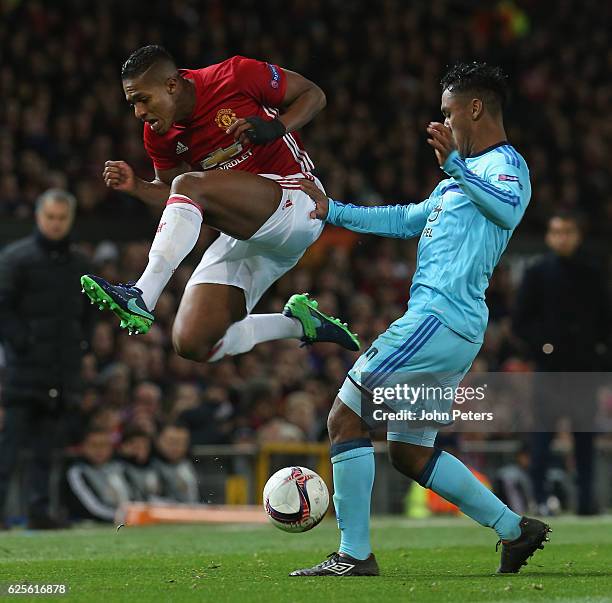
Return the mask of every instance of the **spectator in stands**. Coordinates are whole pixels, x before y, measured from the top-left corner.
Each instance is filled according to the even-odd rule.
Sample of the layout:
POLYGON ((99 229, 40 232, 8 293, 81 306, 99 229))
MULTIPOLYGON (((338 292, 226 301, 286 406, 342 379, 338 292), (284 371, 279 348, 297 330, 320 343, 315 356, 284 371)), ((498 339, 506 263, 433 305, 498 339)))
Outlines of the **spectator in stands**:
MULTIPOLYGON (((180 382, 174 387, 169 412, 167 417, 170 422, 173 422, 185 412, 199 407, 203 398, 201 389, 196 383, 190 383, 180 382)), ((192 442, 193 445, 193 437, 192 442)))
POLYGON ((163 499, 183 503, 200 503, 200 498, 197 473, 194 464, 188 456, 189 450, 189 432, 187 428, 176 424, 170 424, 163 427, 156 441, 156 456, 151 464, 159 476, 160 484, 160 495, 163 499))
POLYGON ((301 429, 306 440, 311 441, 316 441, 321 430, 321 426, 317 421, 315 404, 313 398, 309 393, 302 391, 297 391, 290 394, 287 398, 285 404, 285 418, 291 423, 301 429))
POLYGON ((129 496, 131 501, 151 501, 160 496, 160 477, 151 464, 151 455, 152 443, 150 435, 145 431, 135 427, 128 426, 124 432, 118 452, 117 459, 129 488, 129 496))
POLYGON ((75 520, 89 519, 106 522, 114 521, 116 513, 121 504, 130 501, 130 489, 124 478, 121 466, 113 460, 113 452, 112 433, 99 429, 92 429, 85 436, 80 447, 80 457, 75 460, 66 473, 65 494, 66 503, 70 519, 75 520))
POLYGON ((257 442, 260 444, 271 442, 300 442, 305 441, 305 436, 302 430, 296 425, 288 421, 282 417, 274 417, 260 427, 257 432, 257 442))
POLYGON ((528 446, 524 444, 517 452, 513 461, 499 468, 494 477, 493 486, 493 490, 496 495, 515 512, 519 514, 524 515, 535 511, 535 500, 533 494, 533 484, 529 474, 529 470, 531 462, 528 446))
POLYGON ((230 443, 231 432, 233 427, 233 416, 234 412, 232 404, 228 401, 228 394, 225 388, 216 385, 210 386, 202 395, 196 386, 181 383, 177 388, 172 410, 172 414, 177 417, 177 422, 189 429, 192 445, 201 445, 224 444, 230 443))
POLYGON ((2 404, 5 408, 5 423, 0 435, 0 523, 3 516, 8 486, 20 451, 27 445, 32 453, 27 483, 28 526, 37 529, 50 529, 60 525, 49 513, 49 478, 53 450, 62 444, 62 419, 78 406, 81 389, 81 360, 90 336, 92 316, 81 292, 79 277, 90 268, 87 258, 73 246, 70 236, 77 204, 75 197, 61 189, 50 189, 40 196, 36 204, 36 228, 33 234, 10 244, 0 252, 0 336, 6 355, 6 369, 2 392, 2 404))
POLYGON ((139 384, 134 388, 129 415, 129 423, 147 432, 151 437, 155 437, 159 433, 162 423, 162 391, 159 386, 151 382, 146 381, 139 384))
MULTIPOLYGON (((559 373, 557 380, 566 380, 566 389, 576 387, 577 380, 569 373, 605 370, 611 331, 611 309, 605 273, 599 264, 594 263, 581 247, 583 237, 580 217, 573 213, 559 212, 550 217, 546 237, 550 253, 526 270, 516 298, 513 320, 514 331, 523 341, 537 371, 559 373)), ((546 473, 550 463, 550 445, 554 435, 550 430, 550 420, 557 411, 558 399, 541 378, 535 381, 536 393, 534 401, 535 429, 545 429, 533 434, 531 475, 534 482, 535 497, 543 515, 547 513, 546 473)), ((593 478, 594 450, 592 424, 585 427, 574 425, 574 451, 578 492, 578 514, 594 513, 593 478)), ((596 390, 583 388, 572 407, 580 411, 574 415, 573 420, 595 418, 596 390)))

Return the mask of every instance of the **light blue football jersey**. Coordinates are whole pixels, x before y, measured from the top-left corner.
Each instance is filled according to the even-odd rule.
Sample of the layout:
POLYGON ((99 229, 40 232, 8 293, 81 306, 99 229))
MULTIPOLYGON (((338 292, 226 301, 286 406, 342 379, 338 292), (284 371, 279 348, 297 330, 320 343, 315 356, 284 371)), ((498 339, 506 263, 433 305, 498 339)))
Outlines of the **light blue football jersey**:
POLYGON ((505 140, 471 157, 462 158, 456 150, 450 154, 442 169, 450 176, 439 183, 427 200, 417 204, 371 207, 362 207, 330 200, 327 222, 354 231, 398 238, 420 237, 417 255, 417 267, 413 277, 408 312, 433 315, 449 328, 473 343, 482 343, 488 319, 485 292, 494 269, 521 219, 530 200, 531 190, 528 167, 522 156, 505 140))

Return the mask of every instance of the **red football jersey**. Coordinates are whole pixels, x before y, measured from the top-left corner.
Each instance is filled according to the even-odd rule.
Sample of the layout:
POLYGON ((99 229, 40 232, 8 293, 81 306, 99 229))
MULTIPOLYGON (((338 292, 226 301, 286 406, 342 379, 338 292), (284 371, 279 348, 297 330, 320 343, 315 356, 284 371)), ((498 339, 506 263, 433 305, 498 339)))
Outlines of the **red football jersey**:
POLYGON ((192 80, 195 85, 196 101, 193 113, 188 121, 174 124, 164 135, 156 134, 146 122, 143 135, 145 148, 157 170, 172 169, 184 161, 196 171, 211 169, 237 169, 255 173, 285 175, 309 172, 315 167, 304 148, 297 132, 288 133, 281 138, 264 145, 241 145, 225 132, 235 119, 256 116, 271 119, 277 115, 286 91, 286 76, 278 66, 240 56, 236 56, 217 64, 195 70, 181 69, 180 73, 182 77, 192 80))

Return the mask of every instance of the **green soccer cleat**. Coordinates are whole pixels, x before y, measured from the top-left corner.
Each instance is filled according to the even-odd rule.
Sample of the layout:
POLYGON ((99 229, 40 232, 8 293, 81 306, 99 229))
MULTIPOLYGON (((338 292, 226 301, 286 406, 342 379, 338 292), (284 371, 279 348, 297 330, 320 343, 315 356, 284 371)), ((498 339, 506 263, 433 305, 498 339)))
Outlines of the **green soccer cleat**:
POLYGON ((346 323, 325 314, 318 309, 318 302, 310 298, 308 293, 292 295, 284 307, 283 314, 298 319, 303 327, 304 334, 302 341, 307 344, 312 344, 318 342, 332 342, 352 351, 357 351, 361 348, 358 336, 350 331, 346 323))
POLYGON ((81 277, 82 290, 89 298, 92 304, 97 304, 100 310, 108 309, 113 312, 120 318, 120 328, 127 328, 129 334, 147 334, 154 320, 154 316, 148 310, 142 296, 142 291, 131 283, 113 285, 100 277, 92 275, 85 275, 81 277))

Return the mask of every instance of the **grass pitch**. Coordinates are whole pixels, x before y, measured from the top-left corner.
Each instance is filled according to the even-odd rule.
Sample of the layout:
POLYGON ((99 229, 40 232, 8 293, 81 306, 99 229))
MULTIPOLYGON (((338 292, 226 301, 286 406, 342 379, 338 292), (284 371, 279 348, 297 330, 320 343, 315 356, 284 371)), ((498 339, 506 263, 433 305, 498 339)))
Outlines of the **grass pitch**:
POLYGON ((337 548, 337 530, 331 520, 304 534, 286 534, 270 526, 165 526, 122 528, 118 533, 113 526, 51 533, 15 531, 0 535, 0 582, 5 590, 8 583, 68 584, 70 591, 64 598, 82 601, 133 601, 296 602, 426 601, 443 602, 516 601, 612 602, 612 517, 587 519, 561 518, 552 521, 551 543, 537 553, 518 576, 492 576, 498 564, 495 533, 462 519, 418 521, 388 518, 373 521, 373 544, 383 574, 376 578, 290 578, 286 575, 293 569, 313 565, 337 548))

